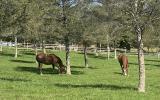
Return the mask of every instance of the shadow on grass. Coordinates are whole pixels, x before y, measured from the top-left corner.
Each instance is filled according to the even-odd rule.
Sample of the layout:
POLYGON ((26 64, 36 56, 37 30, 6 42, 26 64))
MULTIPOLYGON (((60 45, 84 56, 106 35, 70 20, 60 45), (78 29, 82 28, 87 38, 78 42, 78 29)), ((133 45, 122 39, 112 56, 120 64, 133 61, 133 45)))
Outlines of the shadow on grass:
MULTIPOLYGON (((39 71, 37 67, 30 67, 20 66, 14 69, 17 71, 24 72, 36 73, 39 74, 39 71)), ((53 70, 52 68, 42 68, 42 73, 45 74, 58 74, 58 70, 56 69, 53 70)), ((71 71, 72 75, 77 75, 84 74, 84 72, 82 71, 73 70, 71 71)))
POLYGON ((28 55, 35 55, 35 53, 33 52, 23 52, 23 54, 28 55))
POLYGON ((83 71, 71 70, 71 74, 73 75, 77 75, 84 74, 84 72, 83 71))
POLYGON ((114 74, 124 75, 122 73, 118 72, 114 72, 114 74))
POLYGON ((25 63, 35 63, 35 61, 31 61, 19 60, 9 60, 12 62, 25 63))
MULTIPOLYGON (((86 68, 87 69, 86 67, 82 66, 71 66, 71 68, 77 68, 81 69, 86 68)), ((98 69, 99 68, 93 67, 88 67, 88 69, 98 69)))
POLYGON ((5 56, 14 57, 14 54, 2 53, 0 53, 1 56, 5 56))
POLYGON ((154 62, 160 62, 160 60, 153 60, 145 59, 145 61, 154 62))
POLYGON ((131 65, 138 65, 138 63, 129 63, 129 67, 131 65))
MULTIPOLYGON (((39 74, 39 71, 37 67, 28 67, 22 66, 18 66, 18 67, 14 69, 17 71, 24 72, 28 72, 35 73, 39 74)), ((45 74, 58 74, 58 71, 56 70, 51 69, 53 68, 42 68, 42 73, 45 74)))
POLYGON ((12 82, 16 81, 23 82, 27 82, 32 80, 21 79, 17 78, 8 78, 0 77, 0 80, 8 81, 12 82))
POLYGON ((78 85, 72 84, 55 84, 55 86, 63 88, 85 88, 83 89, 90 88, 98 88, 103 89, 116 90, 137 90, 137 88, 129 86, 121 86, 109 84, 82 84, 78 85))
MULTIPOLYGON (((145 65, 150 66, 160 67, 160 64, 151 64, 145 63, 145 65)), ((129 65, 137 65, 138 67, 138 63, 129 63, 129 65)))
MULTIPOLYGON (((91 58, 95 58, 105 60, 107 59, 107 56, 98 55, 97 57, 94 53, 87 53, 87 56, 91 58)), ((82 54, 83 55, 85 53, 79 53, 77 54, 82 54)), ((113 58, 111 55, 110 58, 113 58)), ((105 55, 105 54, 104 53, 104 55, 105 55)))

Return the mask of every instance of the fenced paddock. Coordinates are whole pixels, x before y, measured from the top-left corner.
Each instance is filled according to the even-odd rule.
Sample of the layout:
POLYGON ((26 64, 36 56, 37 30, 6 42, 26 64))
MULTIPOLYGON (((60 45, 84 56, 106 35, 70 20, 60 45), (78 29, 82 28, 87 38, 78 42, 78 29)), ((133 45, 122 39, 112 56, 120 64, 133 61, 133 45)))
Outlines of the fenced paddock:
MULTIPOLYGON (((108 55, 108 52, 110 57, 114 56, 115 59, 115 52, 114 48, 102 48, 96 47, 93 45, 89 47, 87 47, 87 51, 89 54, 93 54, 98 55, 98 54, 103 55, 108 55)), ((20 43, 16 44, 18 45, 18 50, 21 51, 30 50, 35 51, 36 48, 37 52, 42 52, 42 44, 40 44, 36 46, 34 45, 36 44, 28 43, 20 43)), ((45 44, 44 46, 47 52, 48 51, 63 51, 65 50, 65 46, 66 45, 62 44, 56 43, 58 44, 45 44)), ((138 49, 132 49, 129 51, 125 50, 127 49, 116 48, 116 55, 118 55, 120 53, 128 54, 128 56, 136 56, 138 55, 137 50, 138 49)), ((77 45, 72 45, 74 44, 70 45, 70 51, 73 52, 73 51, 76 52, 82 53, 84 52, 84 48, 81 44, 81 46, 77 45)), ((151 55, 158 57, 156 58, 160 59, 160 52, 156 50, 160 50, 158 49, 154 49, 150 50, 153 52, 145 52, 147 51, 145 47, 144 51, 144 55, 153 54, 151 55)), ((4 47, 14 48, 15 46, 14 42, 3 42, 1 45, 4 47)))
MULTIPOLYGON (((43 100, 87 100, 85 99, 92 100, 136 100, 134 99, 141 100, 156 100, 160 99, 159 92, 160 94, 160 87, 159 83, 160 77, 159 78, 160 66, 160 60, 155 56, 151 54, 145 55, 146 73, 146 93, 141 93, 141 94, 137 92, 138 78, 138 74, 137 55, 135 55, 128 53, 129 57, 129 76, 125 77, 121 75, 120 67, 118 61, 113 58, 115 54, 111 53, 111 57, 108 61, 106 58, 106 55, 102 54, 96 56, 92 53, 88 55, 89 64, 89 68, 85 68, 84 65, 83 55, 79 52, 71 52, 71 67, 72 75, 61 75, 57 74, 57 70, 53 71, 51 66, 47 65, 43 66, 43 76, 38 75, 37 66, 35 59, 34 51, 30 49, 28 50, 23 50, 23 52, 20 52, 17 59, 14 58, 14 48, 4 47, 2 52, 0 54, 0 84, 1 82, 0 89, 0 100, 32 100, 30 99, 38 100, 36 99, 43 100)), ((62 59, 65 64, 65 53, 63 50, 61 51, 48 50, 49 53, 54 53, 62 58, 62 59)))

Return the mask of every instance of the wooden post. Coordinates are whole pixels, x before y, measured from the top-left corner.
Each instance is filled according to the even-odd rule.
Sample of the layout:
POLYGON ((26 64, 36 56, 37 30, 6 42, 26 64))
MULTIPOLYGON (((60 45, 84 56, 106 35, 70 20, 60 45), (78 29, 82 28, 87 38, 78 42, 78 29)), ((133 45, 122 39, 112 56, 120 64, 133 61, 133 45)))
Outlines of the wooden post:
POLYGON ((1 47, 0 48, 1 53, 3 51, 2 48, 3 48, 2 39, 1 38, 0 42, 1 47))
POLYGON ((17 58, 18 53, 17 40, 17 36, 15 36, 15 58, 17 58))
POLYGON ((107 48, 107 57, 109 61, 110 55, 110 49, 108 45, 107 48))
POLYGON ((87 50, 87 45, 88 44, 84 43, 84 57, 85 63, 85 67, 88 68, 88 63, 87 50))
POLYGON ((124 48, 125 52, 125 56, 127 51, 127 50, 125 46, 125 50, 124 48))
POLYGON ((28 41, 27 43, 27 51, 28 49, 28 41))
POLYGON ((100 47, 100 51, 99 51, 101 54, 101 41, 99 45, 100 47))

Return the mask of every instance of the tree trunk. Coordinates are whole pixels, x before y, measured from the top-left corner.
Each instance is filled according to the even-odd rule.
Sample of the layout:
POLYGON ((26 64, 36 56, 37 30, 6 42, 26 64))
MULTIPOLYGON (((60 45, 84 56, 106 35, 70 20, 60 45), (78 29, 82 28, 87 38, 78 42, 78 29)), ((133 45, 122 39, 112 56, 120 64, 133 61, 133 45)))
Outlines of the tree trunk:
MULTIPOLYGON (((70 61, 70 54, 69 41, 69 33, 67 32, 65 36, 65 43, 66 57, 66 62, 67 70, 66 74, 71 75, 70 61)), ((66 4, 67 0, 62 0, 62 9, 63 7, 62 11, 63 25, 64 28, 67 29, 67 22, 66 9, 66 4)))
POLYGON ((18 53, 17 40, 17 36, 15 36, 15 58, 17 58, 18 53))
POLYGON ((35 55, 39 54, 38 53, 37 49, 37 45, 38 44, 34 43, 34 47, 35 55))
POLYGON ((151 47, 147 46, 148 54, 150 53, 150 48, 151 47))
POLYGON ((42 47, 43 53, 45 53, 46 55, 45 43, 44 39, 42 42, 42 47))
POLYGON ((3 51, 2 40, 1 38, 0 43, 1 44, 0 51, 2 52, 3 51))
POLYGON ((143 48, 142 35, 142 31, 138 26, 137 30, 137 34, 138 44, 138 57, 139 71, 139 78, 138 91, 141 92, 145 92, 145 70, 144 57, 143 48))
POLYGON ((107 33, 107 57, 108 61, 110 57, 110 53, 109 40, 109 35, 107 33))
POLYGON ((84 55, 85 67, 88 68, 88 63, 87 50, 87 46, 85 42, 84 47, 84 55))
POLYGON ((28 49, 28 41, 27 43, 27 51, 28 49))
POLYGON ((98 52, 96 51, 98 51, 98 47, 96 47, 94 51, 95 52, 95 56, 98 56, 98 52))
POLYGON ((98 56, 98 42, 97 44, 94 51, 95 52, 95 56, 98 56))
POLYGON ((115 57, 113 58, 117 59, 117 49, 115 47, 114 51, 114 55, 115 57))
POLYGON ((143 48, 142 35, 144 28, 143 30, 144 26, 142 24, 142 27, 139 23, 139 17, 138 12, 139 14, 138 9, 139 0, 135 0, 135 14, 134 17, 133 15, 134 19, 135 24, 134 22, 135 26, 134 24, 135 31, 137 35, 137 40, 138 46, 137 50, 138 48, 138 57, 139 71, 139 78, 138 91, 141 92, 145 92, 145 70, 144 57, 143 48))
POLYGON ((107 58, 109 61, 110 55, 110 49, 108 44, 107 49, 107 58))
POLYGON ((12 44, 10 40, 9 45, 9 49, 13 46, 10 44, 12 44))
POLYGON ((126 46, 124 50, 125 52, 125 56, 127 52, 126 46))
POLYGON ((61 52, 62 48, 61 44, 59 44, 59 45, 59 49, 61 52))
POLYGON ((35 55, 37 55, 38 54, 37 45, 35 48, 35 55))
POLYGON ((66 47, 66 59, 67 73, 65 74, 71 75, 70 62, 70 54, 69 41, 68 37, 67 35, 65 40, 67 41, 65 41, 66 47))
POLYGON ((25 48, 26 46, 25 45, 26 43, 24 39, 23 47, 25 48))
POLYGON ((101 41, 99 45, 100 49, 100 54, 101 52, 101 41))

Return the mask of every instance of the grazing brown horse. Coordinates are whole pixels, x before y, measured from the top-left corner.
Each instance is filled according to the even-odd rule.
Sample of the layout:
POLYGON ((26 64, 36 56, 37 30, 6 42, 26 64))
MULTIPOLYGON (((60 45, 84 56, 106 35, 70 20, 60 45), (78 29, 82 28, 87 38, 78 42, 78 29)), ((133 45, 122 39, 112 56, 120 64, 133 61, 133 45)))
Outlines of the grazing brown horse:
POLYGON ((55 54, 51 54, 39 53, 38 55, 37 53, 36 59, 38 63, 38 66, 40 74, 42 75, 42 65, 44 64, 48 65, 52 65, 52 66, 54 70, 54 66, 57 65, 59 66, 57 66, 60 74, 62 74, 66 73, 65 67, 66 68, 63 64, 61 59, 57 56, 55 54))
POLYGON ((123 76, 124 75, 128 75, 128 59, 126 55, 122 54, 118 55, 118 60, 120 64, 123 76))

